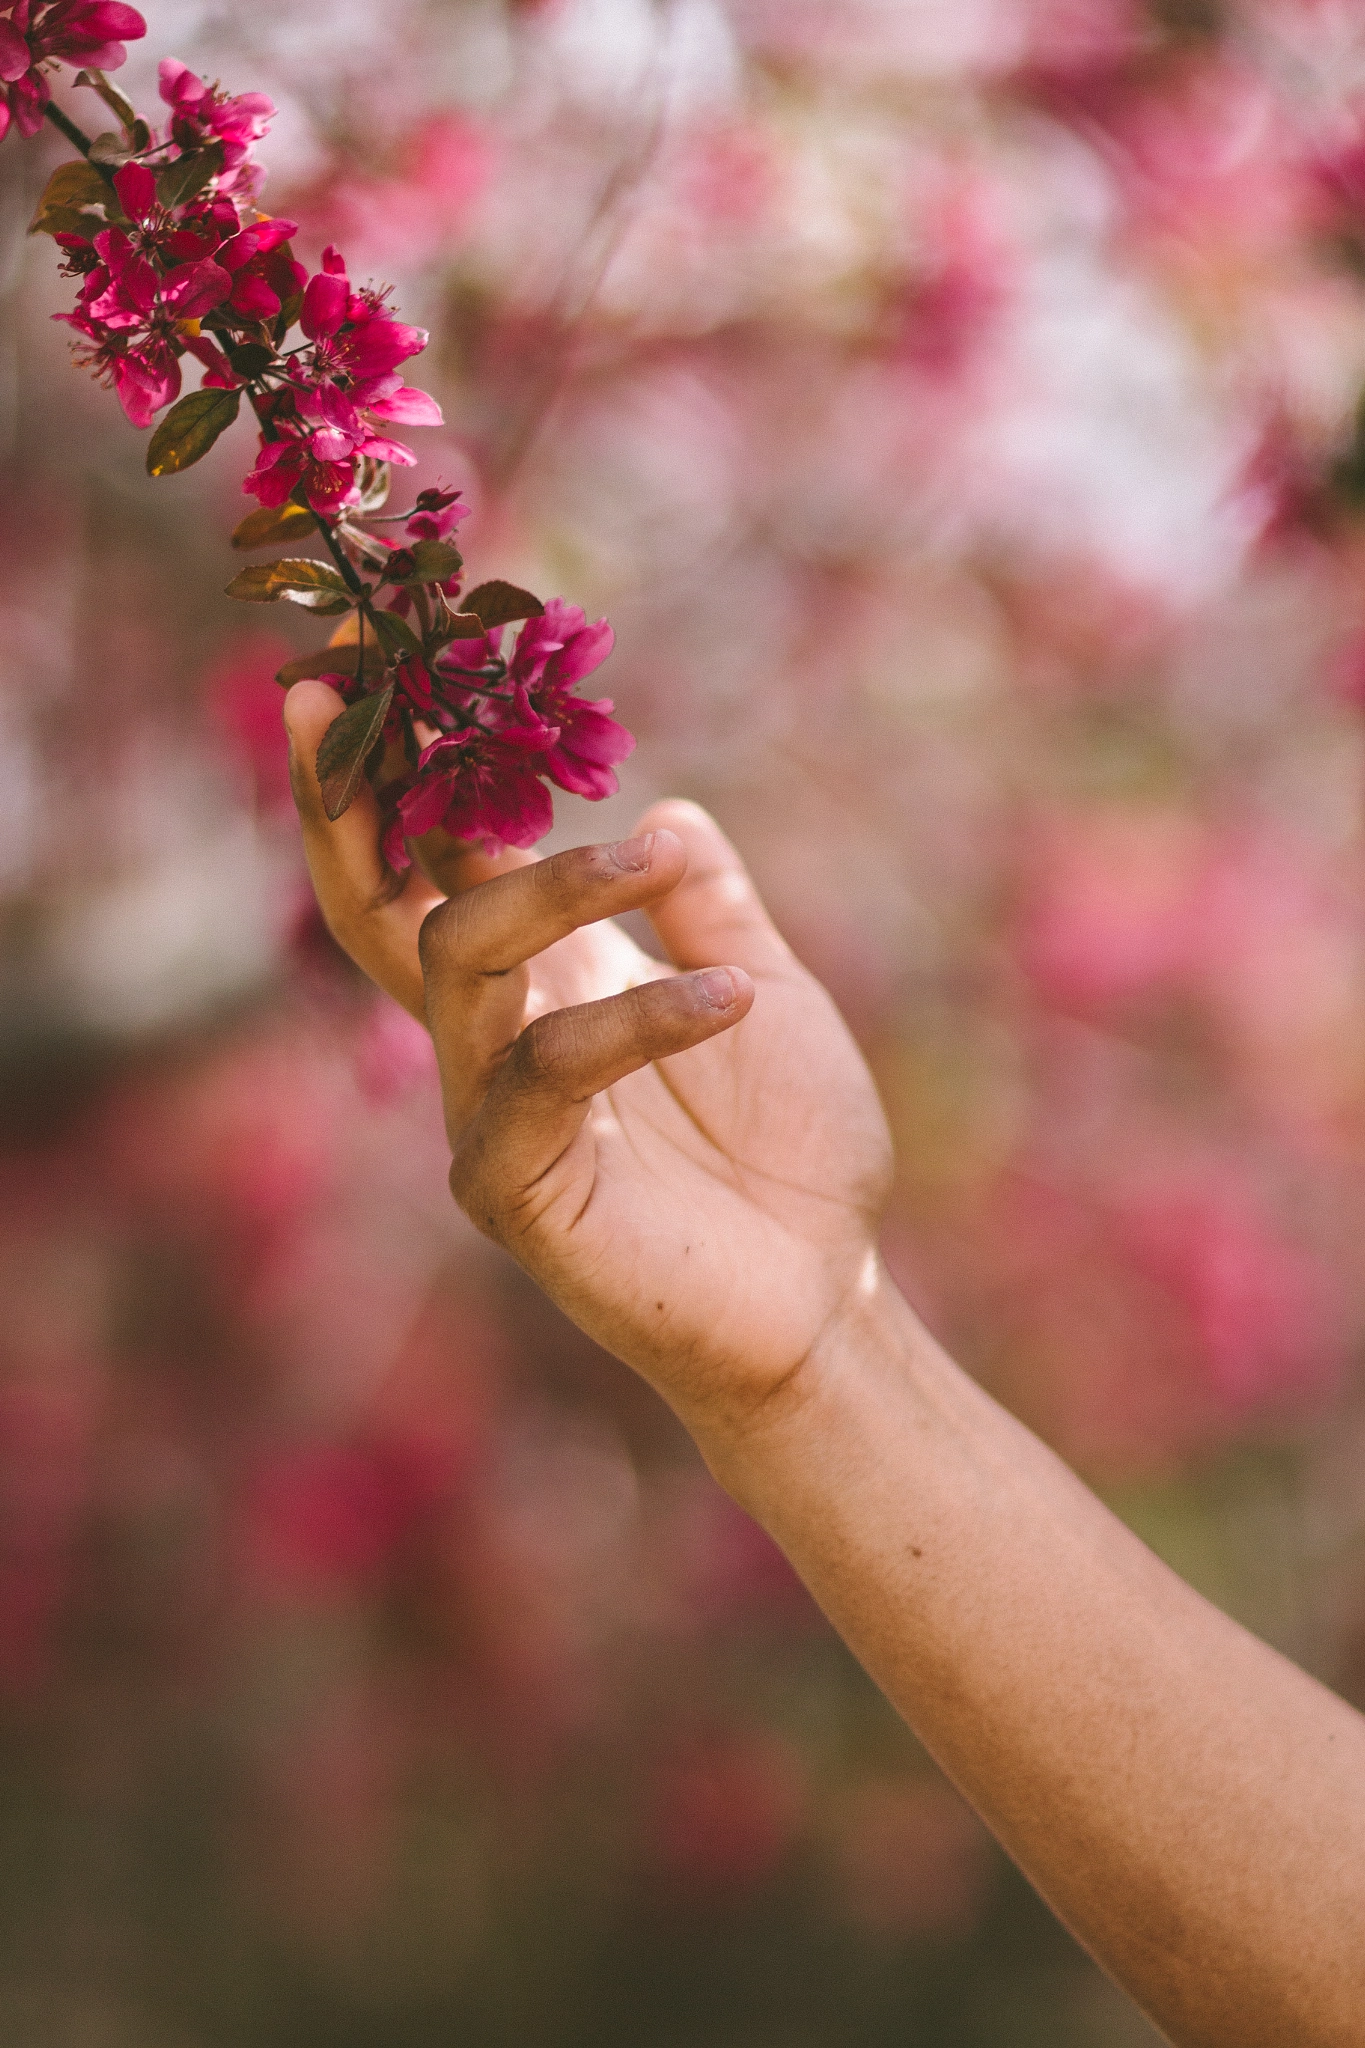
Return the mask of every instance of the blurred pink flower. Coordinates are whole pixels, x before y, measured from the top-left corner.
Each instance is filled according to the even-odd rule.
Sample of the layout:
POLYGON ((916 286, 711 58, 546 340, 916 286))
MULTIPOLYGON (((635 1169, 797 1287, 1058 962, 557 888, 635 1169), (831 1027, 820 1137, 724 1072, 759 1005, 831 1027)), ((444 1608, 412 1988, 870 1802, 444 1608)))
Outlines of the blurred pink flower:
POLYGON ((1338 1391, 1346 1362, 1344 1304, 1325 1264, 1284 1237, 1237 1173, 1227 1172, 1174 1177, 1168 1184, 1145 1188, 1124 1198, 1117 1212, 1118 1239, 1141 1272, 1171 1294, 1191 1320, 1210 1390, 1231 1415, 1241 1417, 1306 1401, 1318 1403, 1338 1391))
POLYGON ((287 811, 292 805, 287 746, 281 715, 281 692, 274 675, 295 650, 283 637, 268 633, 252 633, 233 639, 204 674, 203 687, 208 716, 251 775, 257 804, 265 812, 287 811))
POLYGON ((1032 850, 1033 883, 1026 893, 1020 944, 1024 966, 1047 1000, 1067 1006, 1105 1005, 1130 999, 1184 971, 1190 960, 1204 840, 1200 825, 1174 811, 1116 809, 1047 822, 1040 830, 1032 850))

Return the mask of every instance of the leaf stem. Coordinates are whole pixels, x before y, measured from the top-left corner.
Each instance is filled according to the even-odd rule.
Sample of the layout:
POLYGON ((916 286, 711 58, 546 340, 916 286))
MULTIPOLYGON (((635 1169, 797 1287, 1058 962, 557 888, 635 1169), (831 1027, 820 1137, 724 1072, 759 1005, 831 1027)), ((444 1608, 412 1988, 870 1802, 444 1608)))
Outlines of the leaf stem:
POLYGON ((369 602, 365 595, 362 583, 336 537, 335 528, 315 507, 311 507, 320 533, 337 567, 351 591, 360 601, 360 609, 369 612, 369 602))
POLYGON ((50 99, 44 107, 44 117, 61 132, 83 157, 89 160, 93 141, 50 99))

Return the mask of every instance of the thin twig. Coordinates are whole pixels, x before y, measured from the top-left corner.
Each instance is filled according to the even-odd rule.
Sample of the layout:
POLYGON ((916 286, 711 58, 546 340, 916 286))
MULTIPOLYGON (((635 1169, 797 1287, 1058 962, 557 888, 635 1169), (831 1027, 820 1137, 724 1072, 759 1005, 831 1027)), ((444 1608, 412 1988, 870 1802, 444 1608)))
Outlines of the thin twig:
POLYGON ((44 117, 61 132, 86 159, 90 160, 92 140, 50 99, 44 107, 44 117))

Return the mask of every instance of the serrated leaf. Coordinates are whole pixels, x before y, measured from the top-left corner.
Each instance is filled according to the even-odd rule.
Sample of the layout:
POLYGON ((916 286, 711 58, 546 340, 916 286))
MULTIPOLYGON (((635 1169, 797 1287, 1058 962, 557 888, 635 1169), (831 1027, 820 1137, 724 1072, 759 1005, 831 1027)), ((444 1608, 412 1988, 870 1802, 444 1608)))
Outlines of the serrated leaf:
POLYGON ((179 158, 157 174, 156 185, 158 200, 163 207, 171 209, 184 204, 199 193, 223 169, 225 152, 222 141, 215 141, 204 148, 179 158))
MULTIPOLYGON (((83 232, 62 223, 59 228, 49 224, 49 218, 55 211, 79 217, 83 209, 103 206, 110 196, 109 183, 94 166, 82 159, 59 165, 49 178, 28 232, 83 232)), ((99 231, 107 224, 101 217, 94 231, 99 231)))
MULTIPOLYGON (((288 661, 276 674, 276 681, 287 689, 302 680, 333 674, 354 677, 360 669, 360 651, 356 644, 326 649, 288 661)), ((380 675, 385 665, 381 652, 370 639, 364 648, 364 674, 367 678, 380 675)))
POLYGON ((540 600, 528 592, 502 580, 493 580, 482 584, 462 597, 465 610, 478 616, 486 629, 491 630, 495 627, 543 614, 544 607, 540 600))
POLYGON ((94 139, 90 146, 89 159, 92 164, 105 164, 117 167, 123 164, 135 153, 126 137, 113 131, 106 131, 94 139))
POLYGON ((380 740, 383 727, 393 696, 393 684, 389 684, 383 691, 363 697, 340 714, 327 729, 317 752, 316 769, 326 815, 334 822, 348 809, 359 789, 368 756, 380 740))
POLYGON ((227 587, 226 594, 250 602, 274 602, 285 599, 325 615, 337 615, 352 608, 354 599, 342 577, 328 564, 310 559, 283 558, 274 562, 250 566, 238 573, 227 587))
POLYGON ((240 404, 240 392, 205 387, 180 399, 160 422, 149 443, 146 461, 147 472, 154 477, 180 472, 201 460, 224 430, 236 420, 240 404))
POLYGON ((244 518, 235 529, 231 537, 231 545, 236 549, 242 550, 299 540, 316 529, 317 520, 311 511, 291 501, 277 507, 259 507, 244 518))
POLYGON ((424 583, 444 582, 457 573, 463 564, 463 558, 458 549, 443 541, 427 539, 416 542, 411 549, 414 565, 414 575, 409 580, 424 583))

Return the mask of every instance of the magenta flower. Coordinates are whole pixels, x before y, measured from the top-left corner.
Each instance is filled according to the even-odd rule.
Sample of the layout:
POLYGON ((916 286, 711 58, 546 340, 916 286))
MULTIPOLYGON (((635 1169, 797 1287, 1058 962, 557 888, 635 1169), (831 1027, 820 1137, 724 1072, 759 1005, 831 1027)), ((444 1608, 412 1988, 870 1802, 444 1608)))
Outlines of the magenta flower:
POLYGON ((539 765, 556 734, 534 718, 529 724, 492 730, 477 727, 435 740, 419 756, 417 781, 397 798, 383 835, 382 850, 390 866, 401 871, 410 864, 404 841, 441 826, 455 838, 484 840, 490 845, 531 846, 549 830, 553 821, 553 801, 540 776, 539 765))
POLYGON ((230 97, 222 94, 176 59, 165 59, 159 64, 159 93, 171 111, 166 137, 188 153, 217 140, 224 148, 224 169, 217 182, 220 193, 236 192, 245 197, 253 197, 263 179, 251 160, 255 144, 263 138, 276 111, 273 102, 263 94, 252 93, 230 97))
POLYGON ((162 274, 143 249, 154 244, 142 230, 156 211, 155 180, 143 166, 129 163, 118 172, 114 184, 133 228, 110 228, 94 237, 93 253, 99 260, 88 270, 73 313, 52 316, 85 336, 90 346, 79 355, 99 376, 112 382, 132 424, 149 426, 156 412, 176 398, 182 385, 178 359, 187 345, 187 327, 228 298, 234 281, 226 269, 206 257, 176 264, 162 274))
POLYGON ((86 337, 89 346, 77 355, 103 379, 112 382, 130 422, 142 428, 150 425, 156 412, 177 398, 181 384, 179 357, 187 344, 183 324, 196 321, 228 296, 233 282, 228 272, 208 259, 176 265, 162 276, 122 229, 110 229, 96 236, 94 246, 100 261, 87 277, 75 313, 52 316, 86 337))
MULTIPOLYGON (((614 644, 614 632, 605 619, 589 626, 582 609, 554 598, 542 616, 526 621, 508 663, 508 679, 525 693, 529 708, 556 737, 546 751, 544 772, 564 790, 596 800, 614 793, 619 785, 612 766, 628 757, 636 745, 633 735, 611 716, 613 699, 585 700, 572 695, 573 688, 606 659, 614 644)), ((479 666, 497 651, 498 633, 482 641, 452 643, 465 669, 479 666), (478 650, 471 658, 466 649, 478 650)), ((445 672, 455 681, 459 672, 449 667, 445 672)))
POLYGON ((330 514, 356 502, 358 465, 362 458, 409 467, 417 460, 407 445, 376 431, 375 423, 442 425, 441 409, 427 393, 404 385, 397 366, 426 346, 426 331, 399 323, 386 312, 381 294, 352 289, 340 252, 330 245, 324 252, 322 270, 306 282, 299 323, 312 346, 298 362, 296 378, 271 413, 273 437, 264 441, 256 466, 243 487, 266 505, 280 505, 300 486, 315 510, 330 514))
POLYGON ((418 494, 414 514, 406 521, 405 532, 412 539, 444 540, 458 523, 469 515, 472 508, 456 502, 462 495, 461 491, 430 488, 418 494))
POLYGON ((126 60, 125 41, 145 36, 146 24, 139 12, 117 0, 55 0, 47 6, 38 0, 9 0, 0 17, 0 139, 7 133, 11 120, 24 137, 35 134, 51 94, 41 67, 45 62, 62 61, 106 71, 120 67, 126 60))

